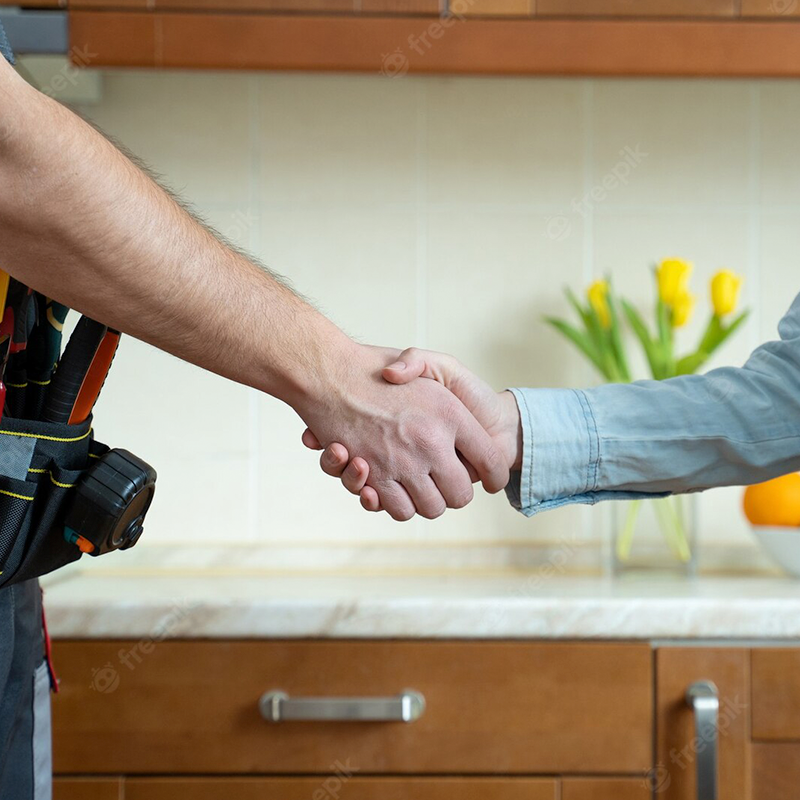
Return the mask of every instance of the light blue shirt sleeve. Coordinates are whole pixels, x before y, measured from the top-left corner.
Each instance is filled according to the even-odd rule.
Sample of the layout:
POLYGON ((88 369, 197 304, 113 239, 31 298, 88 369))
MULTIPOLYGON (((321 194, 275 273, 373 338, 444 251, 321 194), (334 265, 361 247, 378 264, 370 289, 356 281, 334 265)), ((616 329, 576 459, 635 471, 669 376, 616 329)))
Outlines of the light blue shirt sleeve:
POLYGON ((608 385, 588 390, 512 389, 519 407, 523 433, 523 457, 521 471, 514 474, 506 492, 512 504, 528 516, 569 503, 594 503, 607 499, 628 499, 698 491, 719 486, 752 484, 800 469, 800 294, 778 327, 779 339, 757 348, 742 368, 721 368, 700 376, 684 376, 660 382, 652 381, 608 385))

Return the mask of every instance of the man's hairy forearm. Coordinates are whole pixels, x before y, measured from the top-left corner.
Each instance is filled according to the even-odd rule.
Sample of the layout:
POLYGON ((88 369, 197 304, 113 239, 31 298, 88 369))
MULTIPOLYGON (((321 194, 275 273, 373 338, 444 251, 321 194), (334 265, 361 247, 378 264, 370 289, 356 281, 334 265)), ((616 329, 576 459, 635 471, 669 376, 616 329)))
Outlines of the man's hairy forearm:
POLYGON ((349 338, 266 270, 221 242, 106 139, 65 108, 27 86, 5 63, 0 64, 0 187, 0 263, 12 276, 80 311, 195 364, 274 395, 296 405, 317 391, 351 345, 349 338))

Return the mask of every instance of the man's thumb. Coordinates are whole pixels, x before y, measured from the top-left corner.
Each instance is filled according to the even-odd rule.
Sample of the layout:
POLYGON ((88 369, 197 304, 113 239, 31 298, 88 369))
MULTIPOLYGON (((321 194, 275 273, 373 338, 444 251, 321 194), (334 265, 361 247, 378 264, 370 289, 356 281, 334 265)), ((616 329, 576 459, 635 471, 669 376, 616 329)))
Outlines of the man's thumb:
POLYGON ((420 377, 434 378, 434 376, 428 368, 426 359, 414 348, 409 348, 401 353, 397 360, 382 370, 382 376, 388 382, 399 385, 406 384, 420 377))

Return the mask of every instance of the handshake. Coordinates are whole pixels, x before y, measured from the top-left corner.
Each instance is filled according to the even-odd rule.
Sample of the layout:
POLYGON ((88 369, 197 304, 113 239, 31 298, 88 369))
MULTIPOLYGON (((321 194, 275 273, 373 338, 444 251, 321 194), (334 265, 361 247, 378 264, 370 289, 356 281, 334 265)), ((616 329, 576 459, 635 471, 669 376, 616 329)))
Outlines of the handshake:
POLYGON ((339 478, 350 492, 358 495, 366 511, 387 511, 394 520, 407 521, 417 513, 429 519, 441 516, 447 508, 464 508, 473 498, 473 483, 479 480, 487 492, 496 493, 508 484, 511 470, 521 468, 522 438, 520 415, 514 395, 508 391, 498 393, 449 355, 411 348, 402 352, 385 348, 355 345, 335 379, 325 381, 330 390, 300 413, 307 425, 302 442, 311 449, 323 450, 320 461, 324 473, 339 478))

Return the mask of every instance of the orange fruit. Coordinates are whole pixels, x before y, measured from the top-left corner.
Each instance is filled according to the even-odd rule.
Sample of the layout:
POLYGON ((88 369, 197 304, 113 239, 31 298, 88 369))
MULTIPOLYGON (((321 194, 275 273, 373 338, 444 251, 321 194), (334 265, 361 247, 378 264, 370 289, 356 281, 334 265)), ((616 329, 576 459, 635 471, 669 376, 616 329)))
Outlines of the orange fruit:
POLYGON ((744 512, 748 520, 755 525, 790 526, 800 527, 800 473, 791 473, 760 484, 747 487, 744 493, 744 512))

